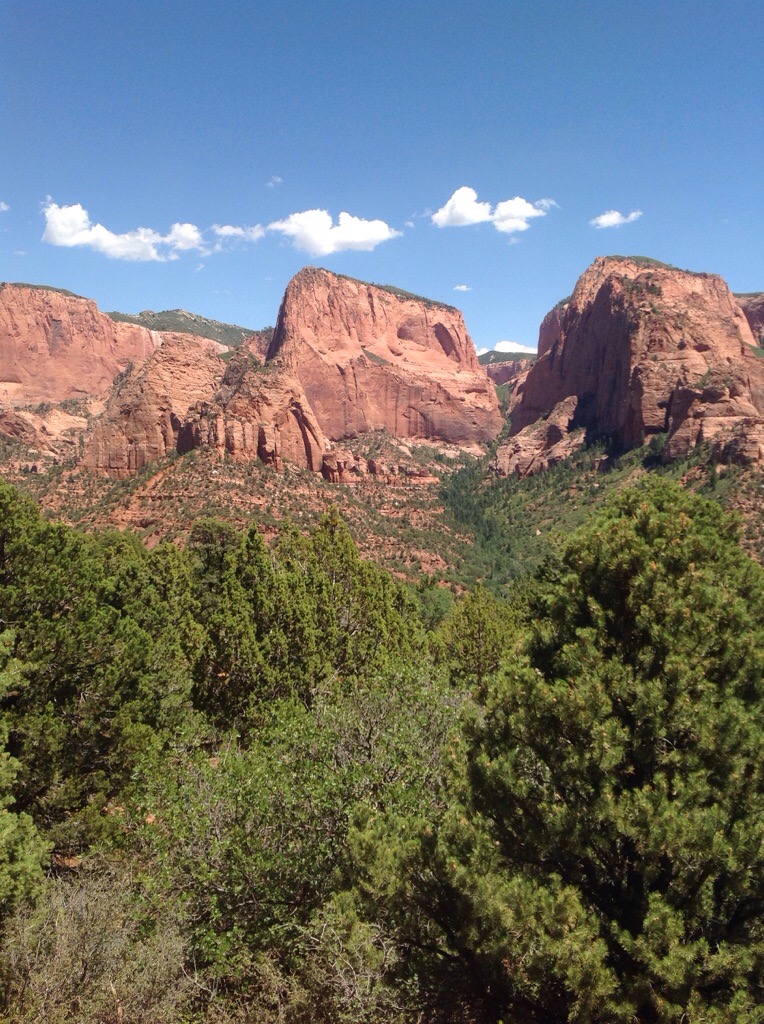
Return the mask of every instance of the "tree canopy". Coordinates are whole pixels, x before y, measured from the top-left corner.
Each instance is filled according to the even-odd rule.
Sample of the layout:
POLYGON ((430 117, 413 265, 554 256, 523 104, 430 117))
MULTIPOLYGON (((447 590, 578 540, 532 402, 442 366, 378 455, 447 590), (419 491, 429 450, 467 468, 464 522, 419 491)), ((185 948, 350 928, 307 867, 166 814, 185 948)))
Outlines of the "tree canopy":
POLYGON ((411 951, 412 963, 438 1007, 459 1002, 483 1021, 759 1021, 764 996, 764 573, 736 545, 736 524, 715 505, 661 481, 627 492, 573 537, 557 560, 542 569, 526 603, 520 648, 478 695, 466 722, 441 821, 389 821, 365 836, 366 894, 388 894, 387 921, 411 951), (390 848, 398 851, 392 871, 390 848))
POLYGON ((242 532, 211 519, 198 522, 185 549, 166 544, 147 552, 135 538, 115 532, 87 535, 44 520, 34 506, 0 483, 0 1017, 17 1022, 176 1021, 192 1024, 560 1024, 762 1024, 764 985, 764 572, 738 546, 737 525, 719 506, 655 479, 621 494, 581 528, 506 602, 480 587, 456 599, 427 580, 414 593, 362 558, 336 512, 305 535, 287 524, 270 545, 255 526, 242 532))

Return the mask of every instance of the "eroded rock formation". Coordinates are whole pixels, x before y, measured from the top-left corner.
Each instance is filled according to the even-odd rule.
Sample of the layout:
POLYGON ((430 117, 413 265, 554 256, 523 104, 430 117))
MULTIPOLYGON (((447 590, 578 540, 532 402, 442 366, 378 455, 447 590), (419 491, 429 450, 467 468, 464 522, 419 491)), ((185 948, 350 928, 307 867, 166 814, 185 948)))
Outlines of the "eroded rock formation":
POLYGON ((757 345, 764 345, 764 292, 734 295, 735 299, 742 310, 748 322, 757 345))
POLYGON ((415 298, 309 267, 297 274, 287 286, 267 359, 290 369, 299 378, 322 431, 335 442, 379 428, 401 438, 430 438, 463 445, 479 445, 492 439, 502 426, 495 390, 480 366, 460 312, 454 308, 415 298))
POLYGON ((103 414, 96 422, 87 441, 82 464, 91 470, 121 479, 178 449, 178 440, 190 409, 215 394, 221 382, 225 365, 203 340, 181 335, 164 335, 163 345, 143 366, 130 372, 114 389, 103 414))
POLYGON ((12 284, 0 284, 0 404, 19 406, 103 394, 110 388, 115 377, 130 366, 143 364, 161 342, 161 336, 145 328, 130 324, 116 323, 100 311, 93 301, 59 290, 12 284))
MULTIPOLYGON (((541 326, 538 359, 519 388, 511 414, 511 436, 499 452, 493 468, 498 472, 533 472, 545 462, 539 450, 544 421, 555 415, 554 429, 547 432, 554 447, 560 445, 561 411, 569 399, 576 399, 567 431, 583 428, 588 436, 606 436, 625 448, 637 447, 654 434, 668 432, 667 457, 676 457, 702 441, 720 441, 759 433, 759 422, 764 412, 764 363, 756 358, 750 326, 724 281, 716 275, 685 272, 652 261, 602 256, 582 275, 571 298, 550 313, 541 326)), ((752 452, 757 445, 738 442, 737 450, 752 452)))
POLYGON ((529 359, 517 359, 489 364, 485 367, 489 379, 496 385, 502 385, 515 381, 520 377, 528 372, 533 367, 533 360, 529 359))
MULTIPOLYGON (((386 476, 389 466, 377 470, 342 447, 342 442, 371 431, 474 448, 494 438, 502 423, 494 388, 478 361, 460 313, 456 309, 307 267, 289 283, 265 362, 262 352, 262 332, 254 334, 225 364, 219 356, 224 346, 207 338, 150 329, 132 321, 150 314, 114 321, 87 300, 52 290, 6 286, 2 353, 6 384, 24 404, 97 394, 109 395, 104 411, 90 426, 81 464, 95 472, 121 478, 168 454, 204 447, 277 466, 286 461, 322 473, 330 481, 349 482, 368 474, 386 476)), ((28 434, 28 426, 10 418, 2 431, 28 434)), ((160 315, 185 324, 189 314, 173 311, 160 315)))
POLYGON ((256 353, 246 347, 232 358, 217 391, 189 411, 179 442, 179 451, 185 451, 198 446, 213 448, 240 458, 258 458, 266 464, 281 467, 284 460, 317 472, 321 470, 324 453, 328 445, 302 389, 299 379, 289 368, 261 364, 256 353))

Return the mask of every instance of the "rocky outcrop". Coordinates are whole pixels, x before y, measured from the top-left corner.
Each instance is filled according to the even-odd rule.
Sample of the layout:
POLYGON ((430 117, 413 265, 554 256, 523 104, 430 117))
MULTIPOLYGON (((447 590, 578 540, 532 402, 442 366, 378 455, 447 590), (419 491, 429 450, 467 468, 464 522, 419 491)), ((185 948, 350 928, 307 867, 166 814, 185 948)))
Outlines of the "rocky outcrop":
POLYGON ((764 346, 764 292, 759 293, 739 294, 733 296, 743 312, 748 322, 757 345, 764 346))
POLYGON ((141 365, 161 342, 161 337, 145 328, 129 324, 118 324, 101 312, 93 301, 63 291, 15 284, 1 284, 0 289, 0 404, 19 406, 103 394, 110 388, 115 377, 132 365, 141 365))
POLYGON ((320 427, 329 439, 337 442, 378 428, 400 438, 430 438, 463 445, 479 445, 491 440, 502 426, 495 390, 480 366, 459 310, 312 268, 305 268, 288 284, 267 357, 298 376, 320 427))
MULTIPOLYGON (((255 332, 231 357, 227 367, 219 355, 223 346, 219 341, 148 327, 137 320, 202 329, 209 323, 219 332, 226 326, 179 311, 133 316, 101 314, 93 302, 53 290, 16 286, 5 287, 5 312, 2 368, 19 404, 37 400, 48 402, 94 394, 110 395, 101 417, 91 422, 81 462, 87 469, 120 479, 169 454, 203 447, 276 466, 287 462, 321 473, 330 481, 351 482, 367 474, 384 476, 341 447, 343 441, 377 429, 399 438, 429 439, 472 449, 494 438, 502 423, 494 388, 481 367, 458 310, 307 267, 290 282, 283 300, 276 330, 265 357, 261 349, 267 332, 255 332)), ((20 422, 9 420, 4 431, 29 433, 20 422)))
POLYGON ((289 368, 261 365, 256 353, 245 349, 232 357, 217 391, 189 411, 178 441, 178 447, 181 452, 197 447, 213 448, 239 458, 247 459, 258 458, 266 464, 281 468, 284 460, 319 473, 328 444, 307 400, 299 380, 289 368))
POLYGON ((559 338, 562 327, 562 320, 570 302, 570 297, 556 304, 550 312, 546 314, 540 326, 537 352, 539 358, 549 351, 559 338))
POLYGON ((505 361, 488 364, 485 368, 489 379, 496 385, 503 385, 516 380, 522 375, 527 373, 532 367, 534 361, 530 359, 506 360, 505 361))
POLYGON ((181 335, 164 335, 162 347, 142 366, 130 372, 115 388, 100 419, 96 422, 86 443, 82 464, 93 471, 116 478, 123 478, 178 449, 178 440, 191 408, 207 400, 219 388, 225 365, 203 340, 181 335))
POLYGON ((516 475, 522 477, 533 475, 566 458, 585 443, 586 435, 583 429, 573 430, 578 399, 572 395, 556 405, 547 418, 519 433, 500 446, 489 467, 490 472, 500 476, 516 475))
MULTIPOLYGON (((653 261, 602 256, 582 275, 571 298, 544 319, 538 359, 524 381, 511 412, 511 436, 507 446, 536 445, 544 422, 568 399, 577 399, 568 429, 584 428, 588 437, 606 436, 625 449, 640 445, 652 434, 668 432, 667 457, 676 457, 700 442, 734 435, 764 414, 764 363, 755 357, 750 326, 723 280, 716 275, 687 273, 653 261)), ((494 468, 499 471, 511 461, 510 454, 499 450, 494 468)), ((544 461, 535 456, 531 467, 544 461)))

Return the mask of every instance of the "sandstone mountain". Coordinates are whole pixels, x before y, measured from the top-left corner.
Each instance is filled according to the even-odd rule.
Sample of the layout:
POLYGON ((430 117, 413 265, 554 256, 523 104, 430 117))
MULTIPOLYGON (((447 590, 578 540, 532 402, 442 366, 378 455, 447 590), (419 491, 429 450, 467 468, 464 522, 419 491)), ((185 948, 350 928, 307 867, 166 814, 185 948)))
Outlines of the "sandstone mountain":
POLYGON ((643 258, 601 257, 581 276, 571 297, 546 316, 540 331, 538 359, 516 391, 511 413, 511 435, 498 451, 493 466, 494 472, 527 474, 565 456, 588 437, 605 436, 623 448, 633 448, 656 434, 668 433, 666 458, 678 457, 702 441, 715 441, 719 458, 758 460, 764 456, 764 362, 756 358, 750 326, 724 281, 716 275, 686 272, 643 258))
POLYGON ((166 340, 115 392, 88 439, 83 464, 97 472, 120 478, 174 450, 183 453, 198 447, 278 466, 285 462, 323 474, 329 481, 344 482, 369 472, 387 478, 393 471, 388 465, 363 459, 336 445, 378 430, 395 437, 435 441, 477 450, 497 434, 502 422, 494 387, 479 364, 461 314, 453 308, 308 267, 290 282, 280 308, 276 329, 263 364, 260 335, 254 335, 231 356, 227 367, 196 339, 177 335, 172 345, 166 340))
POLYGON ((513 382, 530 371, 533 365, 534 360, 527 358, 520 358, 487 364, 485 368, 488 376, 493 383, 497 385, 501 385, 513 382))
POLYGON ((100 311, 94 302, 65 291, 28 285, 0 283, 0 404, 16 407, 44 402, 53 402, 105 393, 111 386, 115 377, 130 365, 143 363, 161 342, 161 336, 143 327, 115 322, 100 311))
POLYGON ((137 324, 156 332, 193 335, 220 343, 221 349, 236 348, 246 342, 258 349, 264 356, 273 335, 273 327, 256 330, 222 322, 200 316, 182 309, 174 309, 157 312, 150 310, 145 310, 137 314, 127 314, 119 312, 108 312, 108 316, 117 322, 137 324))
POLYGON ((464 445, 481 445, 496 436, 502 423, 495 391, 480 365, 460 312, 453 308, 309 267, 297 274, 287 286, 267 358, 297 374, 320 426, 330 440, 339 441, 374 430, 384 430, 397 437, 431 439, 464 445))
POLYGON ((329 446, 304 393, 298 376, 286 368, 261 365, 258 348, 254 344, 245 346, 231 358, 218 389, 189 410, 178 447, 181 453, 197 447, 211 448, 244 459, 260 459, 263 463, 280 468, 285 461, 316 471, 321 471, 324 452, 329 446))
POLYGON ((178 449, 178 439, 190 407, 206 400, 216 391, 221 381, 225 367, 218 355, 198 339, 182 335, 164 335, 162 344, 148 361, 131 372, 115 386, 102 416, 96 421, 87 441, 82 463, 86 468, 120 479, 178 449))

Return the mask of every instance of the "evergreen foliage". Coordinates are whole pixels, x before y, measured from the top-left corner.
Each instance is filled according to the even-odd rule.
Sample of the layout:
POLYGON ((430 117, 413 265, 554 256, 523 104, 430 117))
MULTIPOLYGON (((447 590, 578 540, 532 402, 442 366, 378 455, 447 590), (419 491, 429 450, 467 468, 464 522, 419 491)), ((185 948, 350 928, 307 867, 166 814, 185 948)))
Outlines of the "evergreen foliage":
POLYGON ((385 893, 388 925, 396 931, 439 1019, 456 1020, 454 1005, 485 1021, 758 1022, 764 999, 764 630, 764 574, 736 545, 736 525, 712 502, 698 500, 663 480, 625 493, 570 541, 559 559, 544 568, 529 594, 519 650, 483 690, 467 720, 444 815, 437 821, 394 819, 364 837, 365 891, 379 905, 385 893))
MULTIPOLYGON (((505 570, 459 598, 426 578, 409 590, 360 556, 336 511, 305 535, 289 524, 269 546, 255 526, 243 533, 213 519, 198 520, 186 549, 164 544, 148 552, 129 534, 84 534, 43 520, 34 505, 0 483, 0 1019, 17 1022, 176 1021, 186 1024, 522 1024, 653 1024, 759 1024, 764 997, 764 572, 740 551, 736 525, 719 507, 659 478, 604 503, 592 482, 590 507, 602 505, 534 574, 513 584, 510 603, 490 592, 505 570)), ((473 495, 463 479, 452 494, 483 521, 486 566, 492 552, 520 553, 504 513, 522 511, 514 490, 473 495)))

